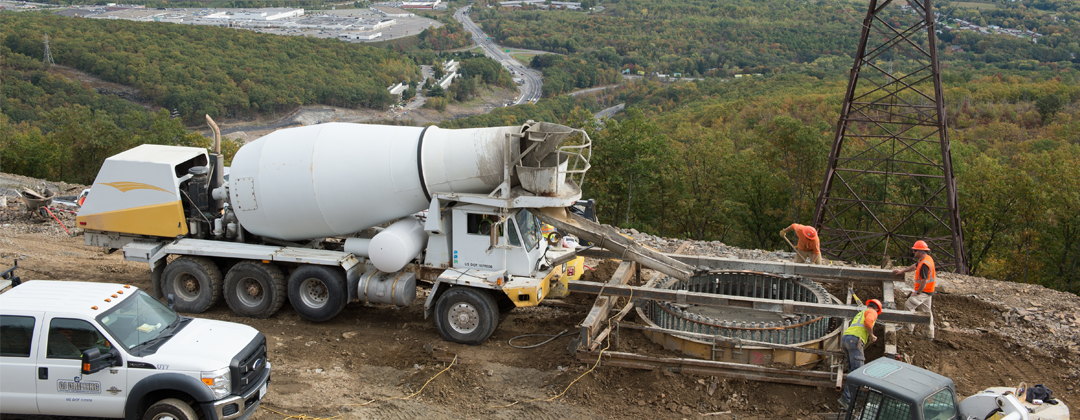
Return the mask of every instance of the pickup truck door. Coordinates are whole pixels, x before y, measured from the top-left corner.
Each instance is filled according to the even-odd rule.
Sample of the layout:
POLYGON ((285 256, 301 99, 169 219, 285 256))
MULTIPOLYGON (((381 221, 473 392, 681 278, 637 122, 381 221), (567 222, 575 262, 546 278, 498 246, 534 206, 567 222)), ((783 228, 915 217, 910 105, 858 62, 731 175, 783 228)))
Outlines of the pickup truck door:
MULTIPOLYGON (((43 339, 39 340, 37 364, 37 401, 41 414, 89 417, 122 417, 129 392, 127 385, 127 368, 123 366, 124 360, 119 361, 121 366, 109 368, 85 376, 81 372, 81 351, 96 347, 104 354, 115 344, 92 323, 82 319, 57 316, 45 313, 46 323, 42 324, 43 339)), ((121 358, 127 357, 121 348, 121 358)))
POLYGON ((21 312, 0 315, 0 387, 0 410, 7 414, 38 414, 36 388, 28 384, 35 384, 37 356, 40 346, 39 328, 44 312, 21 312))

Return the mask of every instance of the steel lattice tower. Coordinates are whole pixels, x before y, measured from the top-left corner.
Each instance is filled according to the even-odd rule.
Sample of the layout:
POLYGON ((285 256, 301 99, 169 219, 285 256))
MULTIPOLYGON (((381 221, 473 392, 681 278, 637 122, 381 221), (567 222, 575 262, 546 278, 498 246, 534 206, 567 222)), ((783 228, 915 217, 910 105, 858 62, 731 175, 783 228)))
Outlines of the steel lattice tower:
POLYGON ((49 39, 47 33, 44 36, 44 52, 43 63, 46 64, 51 65, 55 64, 53 60, 49 43, 49 39))
POLYGON ((936 25, 931 0, 906 0, 906 4, 886 10, 893 0, 870 0, 839 120, 823 184, 817 199, 813 224, 820 230, 822 252, 831 258, 875 265, 911 256, 910 246, 917 240, 927 240, 939 269, 967 273, 967 267, 947 130, 935 32, 936 25))

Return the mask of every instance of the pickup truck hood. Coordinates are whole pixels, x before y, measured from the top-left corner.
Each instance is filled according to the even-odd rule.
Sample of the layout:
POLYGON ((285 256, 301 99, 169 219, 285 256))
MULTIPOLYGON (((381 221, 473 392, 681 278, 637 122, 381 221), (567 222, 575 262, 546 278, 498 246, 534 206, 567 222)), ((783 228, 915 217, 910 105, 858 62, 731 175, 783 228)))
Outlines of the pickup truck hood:
POLYGON ((153 364, 159 369, 178 371, 210 371, 229 366, 231 361, 260 333, 254 328, 241 324, 196 318, 163 344, 154 355, 132 359, 153 364))

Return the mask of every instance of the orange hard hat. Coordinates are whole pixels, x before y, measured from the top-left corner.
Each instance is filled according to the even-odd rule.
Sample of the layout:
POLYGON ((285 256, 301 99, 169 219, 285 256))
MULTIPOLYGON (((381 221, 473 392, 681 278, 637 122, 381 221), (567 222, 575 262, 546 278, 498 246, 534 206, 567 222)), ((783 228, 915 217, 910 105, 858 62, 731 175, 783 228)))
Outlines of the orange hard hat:
POLYGON ((930 251, 930 250, 926 242, 922 240, 917 240, 914 244, 912 248, 913 250, 924 251, 930 251))
POLYGON ((813 239, 817 237, 817 234, 816 229, 810 226, 805 226, 803 232, 805 237, 809 239, 813 239))
POLYGON ((882 304, 879 300, 875 299, 871 299, 866 302, 868 308, 872 305, 876 306, 876 311, 879 315, 882 311, 882 304))

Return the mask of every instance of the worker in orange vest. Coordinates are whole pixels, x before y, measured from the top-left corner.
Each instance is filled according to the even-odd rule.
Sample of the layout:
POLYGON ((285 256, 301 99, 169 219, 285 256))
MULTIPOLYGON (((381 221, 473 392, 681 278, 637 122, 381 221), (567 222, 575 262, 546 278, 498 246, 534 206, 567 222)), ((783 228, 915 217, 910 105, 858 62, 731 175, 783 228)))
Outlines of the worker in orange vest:
MULTIPOLYGON (((930 250, 926 242, 918 239, 913 246, 917 262, 906 268, 893 270, 894 275, 915 271, 914 289, 909 295, 905 305, 906 310, 915 310, 919 312, 924 312, 930 315, 930 323, 925 337, 931 340, 936 336, 931 308, 933 295, 935 291, 936 278, 935 263, 930 255, 930 250)), ((914 333, 914 324, 909 324, 906 328, 909 333, 914 333)))
POLYGON ((794 231, 799 241, 795 247, 796 254, 795 263, 802 263, 821 264, 820 244, 816 229, 811 226, 802 225, 794 223, 779 232, 786 239, 787 231, 794 231))
MULTIPOLYGON (((877 338, 873 331, 874 325, 878 316, 882 311, 882 303, 876 299, 871 299, 866 302, 867 309, 857 314, 843 334, 841 341, 841 345, 847 359, 849 367, 848 372, 854 371, 865 364, 864 346, 874 342, 877 338)), ((843 391, 843 397, 840 403, 847 407, 851 399, 851 390, 846 386, 843 391)))

